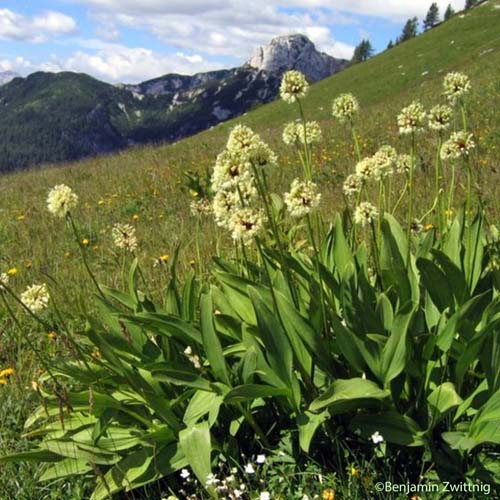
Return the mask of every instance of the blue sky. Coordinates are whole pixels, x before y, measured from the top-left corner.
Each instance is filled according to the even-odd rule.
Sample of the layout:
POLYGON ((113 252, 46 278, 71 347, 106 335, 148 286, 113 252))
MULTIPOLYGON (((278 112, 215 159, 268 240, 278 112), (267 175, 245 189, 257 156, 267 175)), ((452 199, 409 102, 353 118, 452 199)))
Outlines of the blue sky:
MULTIPOLYGON (((413 16, 423 18, 431 1, 422 0, 212 0, 0 0, 0 71, 10 70, 25 75, 37 70, 52 71, 68 70, 85 72, 105 81, 134 83, 172 72, 191 74, 196 72, 238 65, 249 59, 255 48, 270 41, 274 36, 299 32, 307 34, 320 49, 337 57, 349 58, 355 45, 363 38, 369 38, 376 50, 383 50, 389 41, 398 35, 406 19, 413 16)), ((438 0, 442 13, 449 2, 458 11, 465 0, 438 0)))

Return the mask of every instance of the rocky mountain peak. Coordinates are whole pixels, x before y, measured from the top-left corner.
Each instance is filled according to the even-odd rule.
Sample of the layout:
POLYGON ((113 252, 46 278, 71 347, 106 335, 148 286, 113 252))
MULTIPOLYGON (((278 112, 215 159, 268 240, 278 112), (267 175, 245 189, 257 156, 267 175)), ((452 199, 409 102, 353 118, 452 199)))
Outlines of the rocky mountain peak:
POLYGON ((312 41, 306 36, 302 34, 293 34, 291 35, 274 37, 269 44, 259 47, 255 52, 247 64, 259 70, 277 74, 281 74, 288 70, 295 69, 303 72, 310 81, 318 81, 327 77, 345 67, 347 61, 341 59, 337 59, 325 53, 318 51, 312 41))

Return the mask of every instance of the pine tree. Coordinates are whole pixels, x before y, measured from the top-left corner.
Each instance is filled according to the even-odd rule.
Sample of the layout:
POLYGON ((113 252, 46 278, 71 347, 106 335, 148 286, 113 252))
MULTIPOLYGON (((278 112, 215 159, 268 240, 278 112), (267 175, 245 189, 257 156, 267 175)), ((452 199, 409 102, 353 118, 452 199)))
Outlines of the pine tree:
POLYGON ((436 25, 439 21, 439 8, 436 2, 432 3, 423 22, 423 26, 426 31, 436 25))
POLYGON ((451 18, 455 13, 454 9, 452 8, 451 4, 448 4, 448 6, 446 10, 444 15, 444 19, 445 21, 451 18))
POLYGON ((466 0, 465 7, 465 9, 469 9, 473 7, 477 2, 477 0, 466 0))
POLYGON ((392 40, 390 40, 387 46, 387 50, 388 50, 394 47, 394 44, 392 40))
POLYGON ((351 64, 354 64, 365 61, 373 55, 374 50, 371 43, 368 39, 363 39, 355 48, 353 56, 351 60, 351 64))
POLYGON ((400 43, 408 40, 417 36, 418 30, 418 21, 417 17, 413 17, 415 18, 408 19, 404 27, 401 35, 398 40, 398 43, 400 43))

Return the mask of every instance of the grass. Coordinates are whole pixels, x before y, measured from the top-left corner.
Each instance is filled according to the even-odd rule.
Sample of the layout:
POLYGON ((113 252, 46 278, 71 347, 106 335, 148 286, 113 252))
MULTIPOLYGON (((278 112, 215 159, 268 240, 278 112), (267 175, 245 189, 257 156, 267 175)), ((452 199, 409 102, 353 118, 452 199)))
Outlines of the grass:
MULTIPOLYGON (((16 268, 10 282, 17 291, 34 282, 47 281, 62 313, 79 321, 91 307, 84 268, 69 231, 63 231, 63 222, 48 216, 45 205, 47 190, 55 184, 66 183, 80 195, 80 206, 75 216, 80 222, 80 240, 88 240, 85 251, 100 281, 116 287, 123 287, 121 276, 109 271, 125 265, 124 258, 111 247, 109 232, 114 222, 128 222, 136 226, 140 242, 140 259, 145 263, 144 272, 156 298, 161 297, 169 276, 168 265, 154 265, 160 256, 173 255, 177 246, 182 243, 180 264, 183 271, 194 265, 202 265, 205 270, 217 244, 224 250, 225 235, 217 233, 211 220, 202 222, 201 231, 211 237, 205 237, 199 260, 195 248, 195 219, 189 213, 190 194, 183 173, 189 170, 204 176, 223 146, 229 130, 236 123, 244 123, 258 130, 280 155, 280 169, 272 180, 278 189, 284 189, 299 169, 291 151, 280 142, 283 125, 293 118, 295 110, 281 102, 277 101, 177 144, 135 148, 110 156, 104 156, 72 164, 46 167, 4 176, 0 188, 0 272, 16 268)), ((397 136, 395 116, 402 107, 417 97, 427 106, 441 101, 441 81, 446 72, 457 70, 466 72, 472 80, 473 92, 469 102, 468 113, 479 145, 481 161, 474 164, 490 217, 498 220, 500 208, 495 191, 500 175, 496 167, 500 159, 500 82, 497 77, 500 64, 500 2, 490 0, 464 15, 460 15, 419 37, 311 87, 305 106, 307 116, 318 121, 323 129, 324 140, 314 153, 324 197, 323 210, 327 212, 340 208, 344 202, 341 192, 342 180, 354 168, 355 156, 348 133, 329 117, 332 98, 343 92, 353 92, 361 102, 362 112, 358 125, 364 154, 372 153, 383 143, 393 144, 401 153, 408 150, 408 144, 397 136), (364 121, 363 116, 378 117, 373 121, 364 121)), ((4 311, 0 311, 0 367, 16 366, 16 375, 8 386, 0 387, 0 402, 5 410, 0 418, 0 454, 27 446, 19 437, 21 423, 31 410, 36 397, 30 386, 37 369, 36 360, 26 354, 25 336, 30 336, 43 351, 53 356, 64 352, 65 346, 47 337, 47 333, 26 324, 21 332, 16 330, 4 311)), ((84 497, 83 486, 73 484, 57 490, 39 489, 35 484, 35 470, 27 465, 0 470, 0 498, 16 494, 18 498, 70 498, 84 497)), ((419 205, 428 206, 432 195, 432 175, 428 175, 435 145, 429 135, 420 151, 423 168, 415 182, 419 205)))

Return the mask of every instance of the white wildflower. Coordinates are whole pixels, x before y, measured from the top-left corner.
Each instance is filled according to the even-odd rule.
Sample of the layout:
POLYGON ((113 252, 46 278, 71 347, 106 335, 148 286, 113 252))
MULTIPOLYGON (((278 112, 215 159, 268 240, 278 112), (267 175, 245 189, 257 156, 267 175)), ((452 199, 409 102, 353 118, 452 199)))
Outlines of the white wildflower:
POLYGON ((136 231, 134 227, 129 224, 116 223, 113 227, 111 233, 115 246, 133 253, 137 249, 138 243, 136 235, 136 231))
POLYGON ((453 109, 446 105, 436 105, 429 111, 428 120, 428 124, 430 129, 438 131, 446 130, 451 124, 453 116, 453 109))
POLYGON ((351 196, 355 195, 359 193, 361 189, 363 184, 363 180, 358 174, 354 173, 349 175, 344 182, 343 187, 343 191, 346 196, 351 196))
MULTIPOLYGON (((202 367, 199 356, 195 354, 194 355, 192 349, 189 345, 184 351, 184 354, 186 357, 193 365, 196 369, 201 369, 202 367)), ((187 471, 189 475, 189 473, 187 470, 186 473, 187 471)))
POLYGON ((339 96, 333 101, 332 110, 332 115, 336 118, 342 123, 352 120, 359 110, 359 104, 355 96, 349 94, 343 94, 339 96))
POLYGON ((316 184, 310 181, 302 181, 297 178, 292 181, 290 192, 284 194, 284 200, 290 214, 293 218, 300 218, 305 216, 318 207, 321 200, 321 193, 318 192, 318 188, 316 184))
POLYGON ((212 473, 211 473, 207 476, 206 481, 206 486, 215 486, 220 483, 220 480, 212 473))
POLYGON ((250 474, 254 474, 255 472, 255 470, 252 464, 250 463, 249 463, 245 465, 244 469, 245 473, 250 474))
POLYGON ((266 460, 266 456, 263 454, 258 454, 256 458, 256 463, 259 464, 264 464, 266 460))
POLYGON ((305 127, 303 123, 299 121, 287 123, 283 133, 283 141, 288 145, 297 145, 299 142, 303 144, 305 143, 310 144, 321 141, 322 136, 322 132, 319 124, 315 121, 306 122, 305 127))
POLYGON ((379 432, 380 431, 376 431, 376 432, 372 434, 370 438, 374 444, 379 444, 385 441, 383 437, 379 432))
POLYGON ((397 154, 395 149, 391 146, 386 145, 381 147, 375 154, 372 158, 373 166, 373 177, 378 181, 380 181, 394 173, 395 162, 397 158, 397 154))
POLYGON ((271 500, 271 497, 269 492, 265 491, 262 491, 259 496, 259 500, 271 500))
POLYGON ((294 121, 287 124, 284 129, 282 137, 284 143, 288 145, 296 145, 300 140, 300 122, 294 121))
POLYGON ((374 175, 374 169, 375 165, 374 164, 373 157, 366 157, 357 163, 355 169, 356 175, 363 181, 372 179, 374 175))
POLYGON ((378 216, 378 211, 376 207, 372 204, 368 202, 363 202, 358 206, 356 208, 354 214, 354 222, 364 227, 365 226, 372 223, 378 216))
POLYGON ((181 470, 180 477, 185 480, 189 478, 190 476, 190 471, 184 468, 181 470))
POLYGON ((396 171, 401 174, 406 174, 410 171, 412 163, 412 159, 411 155, 405 154, 400 154, 397 158, 395 164, 396 162, 396 171))
POLYGON ((227 144, 227 150, 232 153, 240 155, 244 158, 248 157, 259 142, 260 140, 259 136, 248 127, 243 125, 237 125, 231 130, 227 144))
POLYGON ((459 131, 452 134, 449 140, 445 142, 442 146, 440 154, 442 160, 455 159, 468 156, 470 152, 475 146, 472 134, 463 131, 459 131))
POLYGON ((63 184, 60 184, 51 189, 48 194, 47 203, 48 210, 57 217, 64 217, 78 204, 78 197, 71 189, 71 188, 63 184))
POLYGON ((245 244, 247 244, 251 242, 255 236, 257 236, 264 226, 264 216, 261 210, 257 210, 249 208, 240 208, 232 212, 229 221, 229 229, 231 230, 233 239, 240 240, 245 244))
POLYGON ((288 103, 294 103, 298 99, 305 97, 309 86, 304 75, 300 72, 296 70, 292 70, 285 73, 283 76, 280 87, 280 95, 283 100, 288 103))
POLYGON ((0 274, 0 290, 1 290, 6 286, 9 284, 9 276, 6 272, 0 274))
POLYGON ((21 294, 20 299, 23 304, 33 313, 39 313, 48 307, 49 300, 50 298, 47 286, 45 283, 39 285, 35 284, 29 287, 21 294))
POLYGON ((249 158, 253 165, 263 168, 264 167, 273 167, 277 165, 278 161, 277 156, 267 144, 259 139, 251 150, 249 158))
POLYGON ((461 98, 471 91, 471 84, 468 76, 462 73, 456 72, 451 72, 446 75, 443 83, 444 89, 444 93, 450 102, 454 104, 461 98))
POLYGON ((400 134, 405 135, 420 132, 424 130, 424 124, 426 116, 426 113, 421 103, 415 101, 408 106, 402 109, 397 118, 400 134))
POLYGON ((190 206, 190 211, 192 215, 197 216, 204 216, 212 214, 212 206, 210 202, 207 198, 202 198, 200 199, 191 201, 190 206))
POLYGON ((235 187, 238 183, 241 176, 248 172, 251 166, 248 160, 243 158, 243 157, 233 150, 226 149, 221 153, 217 157, 212 176, 212 189, 216 192, 222 189, 229 189, 235 187))

